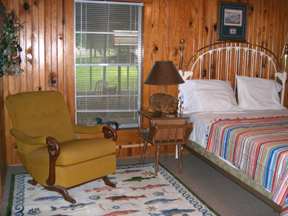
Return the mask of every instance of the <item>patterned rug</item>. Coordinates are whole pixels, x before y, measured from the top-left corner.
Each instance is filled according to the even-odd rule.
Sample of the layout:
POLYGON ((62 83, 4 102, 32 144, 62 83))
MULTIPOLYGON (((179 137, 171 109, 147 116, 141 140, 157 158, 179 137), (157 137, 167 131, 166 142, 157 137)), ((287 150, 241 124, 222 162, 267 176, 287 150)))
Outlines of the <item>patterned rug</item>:
POLYGON ((32 177, 27 174, 18 174, 14 176, 14 183, 12 184, 10 202, 8 208, 7 215, 11 215, 64 216, 72 215, 83 216, 119 216, 123 215, 140 216, 211 216, 216 214, 204 204, 175 177, 171 173, 161 166, 157 177, 154 176, 154 168, 151 164, 138 165, 119 167, 114 175, 108 176, 112 181, 117 183, 117 187, 113 188, 106 186, 102 180, 97 180, 69 190, 69 193, 76 199, 77 203, 73 204, 66 202, 58 193, 47 191, 40 186, 32 186, 26 182, 32 177))

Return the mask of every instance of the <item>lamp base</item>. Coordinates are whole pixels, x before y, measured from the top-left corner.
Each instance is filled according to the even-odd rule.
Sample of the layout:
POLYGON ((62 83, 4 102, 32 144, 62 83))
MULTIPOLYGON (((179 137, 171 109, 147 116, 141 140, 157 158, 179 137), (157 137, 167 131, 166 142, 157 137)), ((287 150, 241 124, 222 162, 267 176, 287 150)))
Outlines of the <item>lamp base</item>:
POLYGON ((178 98, 174 96, 163 93, 156 93, 151 96, 149 100, 149 111, 153 112, 156 115, 162 116, 163 115, 167 116, 170 115, 174 115, 174 117, 177 113, 178 103, 178 98))

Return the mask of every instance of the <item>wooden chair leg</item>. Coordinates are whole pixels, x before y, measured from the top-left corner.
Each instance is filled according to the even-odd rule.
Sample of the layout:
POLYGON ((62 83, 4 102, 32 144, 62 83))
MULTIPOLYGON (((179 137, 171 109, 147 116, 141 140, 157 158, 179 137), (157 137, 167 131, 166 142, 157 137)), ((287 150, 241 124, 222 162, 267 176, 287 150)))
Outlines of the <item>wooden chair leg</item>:
POLYGON ((145 162, 145 158, 148 145, 148 144, 145 140, 144 143, 142 151, 141 159, 141 163, 144 163, 145 162))
POLYGON ((178 170, 181 174, 183 165, 182 153, 183 149, 181 144, 177 144, 178 159, 178 170))
POLYGON ((28 183, 34 186, 38 184, 38 183, 35 179, 31 179, 27 181, 29 182, 28 183))
POLYGON ((121 155, 122 145, 118 145, 117 157, 119 157, 121 155))
POLYGON ((116 184, 110 181, 110 179, 106 176, 105 176, 102 178, 105 184, 111 187, 114 187, 115 189, 116 185, 116 184))
POLYGON ((57 186, 54 185, 52 186, 45 186, 46 189, 50 191, 54 191, 60 193, 66 201, 71 202, 69 203, 75 204, 76 202, 76 200, 71 197, 68 192, 66 188, 59 186, 55 185, 57 186))
POLYGON ((159 159, 160 149, 160 145, 159 144, 155 144, 155 149, 156 147, 155 152, 155 176, 157 176, 159 169, 159 159))

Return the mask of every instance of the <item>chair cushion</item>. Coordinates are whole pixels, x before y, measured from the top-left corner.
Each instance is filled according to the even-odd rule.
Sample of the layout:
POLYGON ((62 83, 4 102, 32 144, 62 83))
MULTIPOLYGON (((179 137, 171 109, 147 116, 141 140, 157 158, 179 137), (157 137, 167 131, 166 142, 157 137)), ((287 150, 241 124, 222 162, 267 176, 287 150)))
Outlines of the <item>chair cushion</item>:
MULTIPOLYGON (((75 140, 64 142, 60 144, 60 154, 56 162, 56 166, 66 166, 79 163, 98 158, 105 157, 105 156, 115 154, 116 149, 115 147, 115 143, 111 140, 103 138, 99 138, 97 139, 83 139, 75 140)), ((39 155, 48 156, 47 147, 42 147, 30 153, 28 157, 38 157, 36 158, 42 157, 39 155)))
POLYGON ((61 142, 60 150, 60 154, 56 162, 56 165, 64 165, 62 166, 74 164, 93 159, 98 158, 100 158, 108 155, 115 154, 116 149, 115 147, 115 143, 111 140, 103 138, 98 138, 100 139, 82 139, 69 141, 62 143, 61 142))

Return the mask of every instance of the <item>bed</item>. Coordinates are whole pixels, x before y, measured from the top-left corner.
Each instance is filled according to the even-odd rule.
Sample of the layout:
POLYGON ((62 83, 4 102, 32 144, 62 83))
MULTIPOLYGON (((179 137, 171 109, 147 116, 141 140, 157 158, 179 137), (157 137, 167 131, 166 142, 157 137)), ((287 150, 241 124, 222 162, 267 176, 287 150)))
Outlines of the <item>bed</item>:
POLYGON ((179 86, 179 100, 181 101, 179 109, 185 115, 189 117, 194 126, 188 147, 191 151, 218 168, 271 206, 283 216, 288 216, 288 110, 283 106, 285 93, 285 86, 287 77, 286 72, 281 72, 277 59, 273 53, 265 48, 247 43, 215 43, 199 50, 189 61, 185 69, 180 71, 185 83, 179 86))

